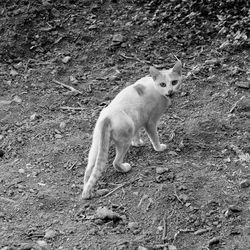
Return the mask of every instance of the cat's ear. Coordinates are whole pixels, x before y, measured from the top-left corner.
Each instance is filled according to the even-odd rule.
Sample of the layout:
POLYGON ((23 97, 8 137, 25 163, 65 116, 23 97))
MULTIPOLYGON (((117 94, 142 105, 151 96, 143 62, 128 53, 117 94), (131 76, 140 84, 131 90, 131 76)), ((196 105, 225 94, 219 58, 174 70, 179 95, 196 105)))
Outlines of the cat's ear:
POLYGON ((174 66, 172 70, 174 72, 178 74, 179 75, 181 75, 182 69, 182 64, 180 60, 178 60, 174 66))
POLYGON ((159 77, 161 73, 160 72, 160 71, 155 68, 156 67, 150 66, 149 73, 150 71, 150 74, 154 81, 159 77))

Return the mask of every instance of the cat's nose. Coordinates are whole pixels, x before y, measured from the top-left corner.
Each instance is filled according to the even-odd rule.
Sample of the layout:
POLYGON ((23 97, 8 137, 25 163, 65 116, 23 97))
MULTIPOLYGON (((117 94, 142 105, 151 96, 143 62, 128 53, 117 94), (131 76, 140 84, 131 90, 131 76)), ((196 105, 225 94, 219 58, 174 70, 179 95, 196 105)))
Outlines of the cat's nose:
POLYGON ((174 93, 174 91, 173 90, 169 90, 168 95, 169 96, 171 97, 174 93))

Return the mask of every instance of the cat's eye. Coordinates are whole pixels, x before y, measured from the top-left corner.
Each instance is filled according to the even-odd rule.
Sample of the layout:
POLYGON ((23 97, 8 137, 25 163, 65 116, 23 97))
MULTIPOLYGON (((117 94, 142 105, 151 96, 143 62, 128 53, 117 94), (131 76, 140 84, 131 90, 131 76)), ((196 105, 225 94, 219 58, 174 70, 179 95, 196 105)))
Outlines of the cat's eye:
POLYGON ((162 87, 166 87, 166 83, 165 82, 161 82, 159 85, 162 87))
POLYGON ((172 83, 173 86, 177 84, 178 82, 178 80, 173 80, 172 83))

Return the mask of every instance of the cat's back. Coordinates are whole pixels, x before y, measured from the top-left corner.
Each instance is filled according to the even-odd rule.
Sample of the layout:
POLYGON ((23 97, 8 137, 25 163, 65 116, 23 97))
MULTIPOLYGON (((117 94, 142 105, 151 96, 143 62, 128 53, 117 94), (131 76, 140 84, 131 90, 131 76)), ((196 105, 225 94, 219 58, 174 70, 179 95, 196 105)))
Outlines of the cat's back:
POLYGON ((138 80, 133 84, 128 86, 118 93, 111 103, 115 105, 128 102, 132 104, 134 103, 138 103, 138 101, 143 99, 145 97, 151 93, 152 93, 151 89, 153 88, 153 81, 151 77, 150 76, 146 76, 138 80))

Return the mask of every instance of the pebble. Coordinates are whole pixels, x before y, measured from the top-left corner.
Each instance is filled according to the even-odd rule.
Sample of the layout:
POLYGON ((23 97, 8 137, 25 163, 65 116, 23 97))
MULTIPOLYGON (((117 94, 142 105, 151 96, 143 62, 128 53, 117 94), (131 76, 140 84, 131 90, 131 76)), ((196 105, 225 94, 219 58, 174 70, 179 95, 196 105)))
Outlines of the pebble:
POLYGON ((207 229, 200 229, 194 232, 195 235, 200 235, 208 231, 207 229))
POLYGON ((178 156, 178 153, 174 151, 169 151, 168 154, 174 156, 178 156))
POLYGON ((26 171, 22 168, 17 171, 21 174, 24 174, 25 172, 26 171))
POLYGON ((10 74, 11 76, 15 76, 19 74, 18 73, 16 70, 12 69, 11 68, 10 74))
POLYGON ((168 250, 177 250, 176 246, 172 245, 168 245, 168 250))
POLYGON ((124 40, 124 38, 121 34, 117 33, 119 34, 114 34, 112 40, 113 43, 115 44, 119 44, 123 42, 124 40))
POLYGON ((121 217, 118 213, 114 212, 106 207, 98 207, 96 213, 96 217, 103 220, 103 219, 107 219, 120 220, 121 218, 121 217))
POLYGON ((168 171, 169 171, 169 169, 165 167, 156 167, 156 173, 158 174, 162 174, 168 171))
POLYGON ((61 122, 59 126, 61 128, 59 129, 64 129, 66 127, 66 123, 65 122, 61 122))
POLYGON ((37 242, 37 244, 41 249, 42 250, 47 250, 51 249, 49 245, 48 245, 46 241, 42 240, 37 240, 36 244, 37 242))
POLYGON ((96 191, 96 194, 98 197, 103 196, 108 193, 109 193, 109 189, 100 189, 96 191))
POLYGON ((71 60, 71 57, 69 56, 65 56, 62 60, 62 62, 66 64, 67 63, 71 60))
POLYGON ((237 82, 234 84, 238 87, 248 89, 250 88, 250 82, 237 82))
POLYGON ((57 139, 61 139, 63 136, 60 134, 55 134, 55 138, 57 139))
POLYGON ((141 246, 140 247, 139 245, 138 250, 148 250, 148 248, 141 246))
POLYGON ((129 222, 127 226, 129 229, 133 231, 138 229, 139 227, 139 223, 137 222, 129 222))
POLYGON ((216 237, 212 238, 212 239, 208 241, 208 246, 215 245, 213 244, 218 244, 221 240, 221 238, 219 237, 216 237))
POLYGON ((39 118, 39 115, 36 113, 32 114, 30 117, 30 121, 33 121, 39 118))
POLYGON ((55 231, 51 229, 47 229, 46 231, 45 229, 45 234, 44 238, 49 239, 51 239, 55 237, 56 235, 56 231, 55 231))
POLYGON ((242 188, 246 188, 250 187, 250 180, 246 180, 248 179, 241 181, 240 184, 241 189, 242 188))
POLYGON ((73 76, 71 74, 70 79, 70 81, 75 85, 79 84, 78 83, 78 80, 73 76))
POLYGON ((243 209, 235 205, 230 205, 232 206, 229 206, 230 211, 234 212, 235 213, 241 212, 242 210, 243 209))
POLYGON ((13 101, 19 104, 23 101, 22 100, 19 96, 15 95, 17 96, 14 96, 13 101))

